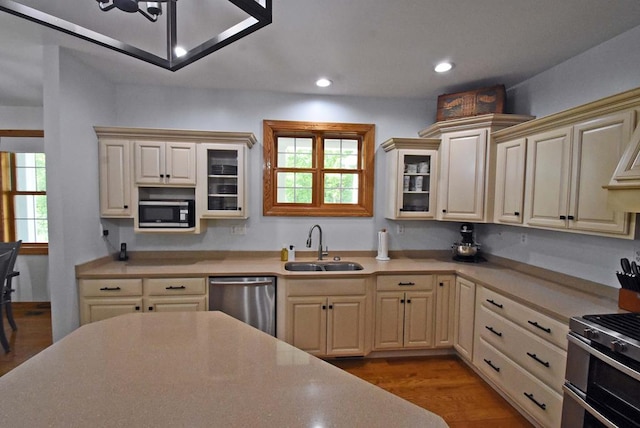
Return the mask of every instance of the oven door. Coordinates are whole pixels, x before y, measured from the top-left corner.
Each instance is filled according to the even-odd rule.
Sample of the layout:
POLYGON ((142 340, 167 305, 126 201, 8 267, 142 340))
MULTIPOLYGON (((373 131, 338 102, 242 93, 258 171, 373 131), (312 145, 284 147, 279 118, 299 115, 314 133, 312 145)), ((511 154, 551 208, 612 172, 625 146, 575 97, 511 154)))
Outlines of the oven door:
POLYGON ((585 427, 619 427, 640 428, 640 372, 633 362, 622 361, 623 358, 605 349, 596 349, 580 337, 569 334, 568 338, 569 342, 567 361, 567 377, 564 388, 564 395, 562 428, 585 427))

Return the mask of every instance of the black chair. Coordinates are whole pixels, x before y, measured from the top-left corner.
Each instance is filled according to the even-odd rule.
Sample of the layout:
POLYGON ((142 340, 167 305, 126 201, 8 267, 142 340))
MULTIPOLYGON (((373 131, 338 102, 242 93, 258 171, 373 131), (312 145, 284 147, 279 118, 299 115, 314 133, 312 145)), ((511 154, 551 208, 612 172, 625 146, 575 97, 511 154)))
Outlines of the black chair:
MULTIPOLYGON (((9 249, 7 252, 5 247, 5 252, 0 253, 0 281, 2 281, 2 289, 0 295, 0 342, 6 353, 10 352, 10 347, 4 332, 2 309, 7 307, 7 313, 11 313, 11 300, 6 301, 5 297, 8 293, 9 297, 12 290, 6 290, 6 284, 11 281, 9 275, 11 271, 10 267, 13 262, 15 262, 13 254, 18 252, 14 249, 9 249)), ((12 316, 10 320, 14 320, 12 316)), ((15 323, 13 321, 12 328, 15 323)))

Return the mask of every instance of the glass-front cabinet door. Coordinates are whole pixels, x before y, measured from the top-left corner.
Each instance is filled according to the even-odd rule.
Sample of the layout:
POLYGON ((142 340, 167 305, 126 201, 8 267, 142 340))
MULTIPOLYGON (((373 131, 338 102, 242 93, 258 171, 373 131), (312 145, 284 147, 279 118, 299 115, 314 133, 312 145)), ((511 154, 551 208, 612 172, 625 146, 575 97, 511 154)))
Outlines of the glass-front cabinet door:
POLYGON ((248 211, 246 205, 247 198, 245 186, 246 175, 245 160, 245 150, 243 146, 228 144, 199 144, 199 174, 202 179, 199 183, 200 195, 197 203, 201 206, 197 208, 201 213, 201 218, 248 218, 248 211))
POLYGON ((392 139, 393 147, 389 144, 383 146, 388 152, 389 160, 387 165, 390 170, 388 188, 388 199, 387 218, 396 219, 435 219, 436 207, 435 191, 437 184, 437 143, 427 139, 392 139), (406 146, 426 148, 397 148, 406 146))

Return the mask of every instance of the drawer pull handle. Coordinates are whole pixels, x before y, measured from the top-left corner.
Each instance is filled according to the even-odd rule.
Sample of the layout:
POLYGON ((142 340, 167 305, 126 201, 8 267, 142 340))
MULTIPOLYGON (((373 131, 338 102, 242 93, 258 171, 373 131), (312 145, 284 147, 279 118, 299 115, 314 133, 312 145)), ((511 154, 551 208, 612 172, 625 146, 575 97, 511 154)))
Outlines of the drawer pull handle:
POLYGON ((550 367, 550 363, 542 360, 539 358, 538 358, 536 354, 527 352, 527 354, 528 356, 536 361, 546 367, 550 367))
POLYGON ((502 337, 502 333, 500 332, 495 331, 493 327, 489 326, 485 326, 485 328, 494 334, 500 337, 502 337))
POLYGON ((503 308, 503 305, 495 302, 494 300, 490 299, 486 299, 487 302, 499 308, 503 308))
POLYGON ((485 363, 487 364, 493 369, 497 372, 500 372, 500 368, 495 366, 492 362, 491 360, 484 359, 485 363))
POLYGON ((166 287, 166 290, 182 290, 186 289, 186 287, 182 285, 180 286, 170 286, 166 287))
POLYGON ((548 333, 551 333, 551 328, 547 328, 540 325, 535 321, 532 321, 528 320, 528 323, 535 327, 548 333))
POLYGON ((119 287, 104 287, 100 288, 100 291, 120 291, 121 289, 121 287, 117 286, 119 287))
POLYGON ((534 394, 532 393, 530 394, 525 392, 524 395, 530 400, 543 410, 546 410, 546 404, 538 402, 534 397, 534 394))
POLYGON ((399 282, 398 285, 401 286, 413 286, 416 284, 413 282, 399 282))

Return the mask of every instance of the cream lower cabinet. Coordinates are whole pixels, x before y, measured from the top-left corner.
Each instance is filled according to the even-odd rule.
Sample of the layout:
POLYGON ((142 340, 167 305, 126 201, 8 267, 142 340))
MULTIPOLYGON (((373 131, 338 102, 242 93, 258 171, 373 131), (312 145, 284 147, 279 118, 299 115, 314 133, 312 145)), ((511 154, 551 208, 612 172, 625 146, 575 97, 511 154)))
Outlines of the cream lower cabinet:
POLYGON ((313 355, 330 357, 345 356, 365 356, 369 349, 366 338, 368 319, 368 296, 365 278, 335 279, 321 278, 323 279, 284 279, 286 294, 286 325, 285 340, 290 344, 313 355))
POLYGON ((83 279, 79 281, 80 313, 80 321, 81 325, 124 314, 136 312, 193 311, 203 311, 207 309, 206 278, 156 278, 134 279, 128 278, 126 279, 83 279))
POLYGON ((528 226, 586 232, 631 238, 630 229, 631 219, 628 213, 614 211, 607 206, 607 190, 603 188, 609 181, 628 142, 635 123, 635 111, 626 111, 543 132, 527 137, 527 148, 526 185, 524 211, 524 223, 528 226))
POLYGON ((491 290, 478 286, 477 290, 473 363, 500 390, 508 396, 529 416, 544 427, 559 427, 562 413, 562 386, 564 378, 566 362, 566 336, 568 326, 491 290))
POLYGON ((207 310, 206 288, 206 282, 204 278, 148 278, 143 280, 144 296, 144 305, 145 311, 161 312, 176 311, 203 311, 207 310))
POLYGON ((476 284, 463 278, 458 277, 455 284, 454 321, 454 347, 460 356, 471 362, 473 358, 474 327, 475 317, 475 292, 476 284))
POLYGON ((81 325, 92 322, 98 321, 127 313, 142 312, 142 279, 101 279, 99 280, 80 280, 79 285, 80 307, 80 321, 81 325))
POLYGON ((390 275, 388 276, 378 276, 376 283, 376 299, 374 350, 413 348, 428 348, 434 345, 435 298, 434 287, 434 277, 430 275, 390 275))
POLYGON ((455 327, 454 317, 455 311, 455 299, 456 283, 454 275, 438 275, 435 280, 435 321, 434 325, 435 329, 434 342, 434 347, 450 347, 454 345, 455 327))

